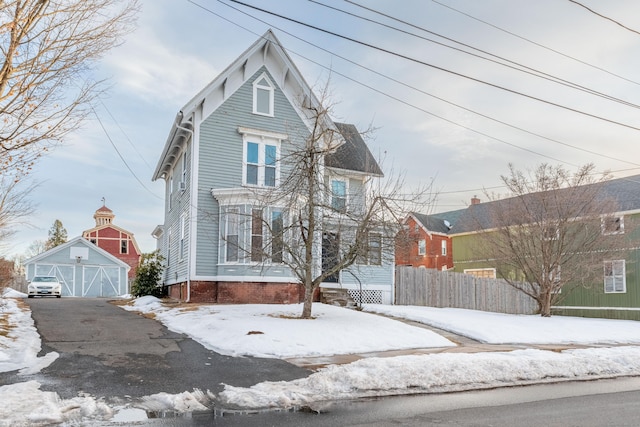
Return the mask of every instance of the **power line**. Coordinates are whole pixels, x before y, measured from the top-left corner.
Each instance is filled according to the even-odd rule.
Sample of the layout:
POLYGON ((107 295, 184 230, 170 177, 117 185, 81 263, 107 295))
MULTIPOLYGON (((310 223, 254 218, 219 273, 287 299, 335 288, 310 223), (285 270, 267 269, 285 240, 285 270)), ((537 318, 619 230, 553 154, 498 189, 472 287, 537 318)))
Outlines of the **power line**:
POLYGON ((551 52, 587 66, 633 84, 640 85, 640 83, 620 75, 601 67, 592 64, 557 50, 544 45, 510 31, 484 20, 478 18, 470 14, 443 3, 437 0, 431 0, 432 2, 476 21, 484 24, 502 32, 551 52))
POLYGON ((121 160, 129 171, 142 187, 153 196, 163 201, 163 198, 157 195, 148 188, 138 177, 129 165, 119 150, 110 136, 102 121, 96 111, 92 106, 91 109, 107 138, 110 143, 118 155, 121 160))
POLYGON ((229 0, 233 2, 255 10, 281 18, 315 30, 344 39, 363 46, 412 62, 447 73, 469 80, 510 93, 582 115, 613 124, 635 130, 640 131, 639 127, 627 124, 610 119, 550 101, 512 89, 458 72, 442 67, 402 54, 350 37, 328 30, 261 8, 243 2, 238 0, 229 0))
MULTIPOLYGON (((479 135, 518 149, 561 163, 577 167, 578 165, 543 154, 517 145, 474 129, 470 127, 451 120, 410 103, 364 83, 361 81, 350 77, 344 74, 330 68, 299 53, 280 46, 283 49, 296 55, 305 60, 330 71, 335 74, 377 93, 424 113, 479 135)), ((204 10, 248 32, 260 37, 261 35, 243 26, 236 22, 226 18, 215 12, 199 4, 192 0, 187 1, 204 10)), ((220 3, 265 24, 273 27, 290 35, 290 33, 283 30, 245 12, 239 10, 219 0, 216 0, 220 3)), ((310 42, 305 42, 313 46, 310 42)), ((297 36, 292 35, 293 37, 298 38, 297 36)))
POLYGON ((361 5, 351 0, 343 0, 348 3, 368 11, 382 16, 389 19, 438 37, 508 63, 505 63, 489 58, 427 38, 411 32, 343 10, 332 6, 326 5, 316 0, 307 0, 333 10, 388 28, 465 54, 487 61, 539 78, 558 84, 578 90, 612 101, 635 108, 640 108, 640 106, 631 102, 604 93, 570 81, 509 59, 478 48, 419 26, 369 7, 361 5))
MULTIPOLYGON (((295 51, 278 46, 312 63, 330 71, 346 79, 382 95, 408 106, 452 124, 488 138, 531 153, 543 157, 572 166, 580 166, 542 154, 538 152, 524 148, 458 123, 440 116, 365 84, 360 81, 332 69, 295 51)), ((431 96, 456 106, 457 105, 403 83, 376 71, 334 53, 328 50, 303 39, 289 32, 225 3, 220 0, 217 0, 219 3, 262 23, 278 30, 306 43, 367 70, 419 91, 429 96, 431 96)), ((212 10, 197 3, 193 0, 187 0, 188 2, 217 17, 250 33, 260 37, 261 35, 250 29, 241 25, 237 21, 229 19, 212 10)), ((638 166, 638 164, 620 159, 618 159, 567 144, 521 129, 525 132, 580 150, 599 156, 604 157, 638 166)), ((439 192, 439 194, 467 193, 506 187, 503 185, 477 189, 459 190, 443 192, 439 192)), ((508 126, 520 129, 516 127, 487 116, 490 120, 495 120, 508 126)), ((638 168, 622 169, 612 172, 619 172, 634 170, 638 168)), ((474 111, 461 106, 458 107, 477 114, 483 115, 474 111)))
MULTIPOLYGON (((447 100, 379 72, 304 39, 245 12, 221 2, 222 4, 265 24, 273 27, 292 37, 361 68, 401 85, 423 94, 479 116, 506 126, 543 139, 577 150, 601 157, 637 166, 640 166, 640 164, 593 151, 585 148, 576 146, 533 132, 460 105, 447 100)), ((477 132, 473 129, 435 114, 376 89, 370 87, 357 80, 347 76, 308 58, 303 55, 289 49, 286 49, 304 59, 343 77, 351 81, 375 91, 420 111, 455 125, 495 140, 502 143, 515 147, 555 161, 559 160, 531 150, 529 150, 483 133, 477 132)), ((195 3, 191 3, 204 9, 222 19, 226 19, 218 14, 195 3)), ((227 20, 229 22, 247 31, 257 35, 258 34, 234 22, 227 20)), ((559 161, 563 163, 571 164, 563 161, 559 161)))
POLYGON ((573 0, 567 0, 570 2, 582 7, 592 13, 617 25, 629 31, 637 34, 640 35, 640 32, 626 26, 618 21, 606 16, 601 14, 581 3, 577 1, 573 0))

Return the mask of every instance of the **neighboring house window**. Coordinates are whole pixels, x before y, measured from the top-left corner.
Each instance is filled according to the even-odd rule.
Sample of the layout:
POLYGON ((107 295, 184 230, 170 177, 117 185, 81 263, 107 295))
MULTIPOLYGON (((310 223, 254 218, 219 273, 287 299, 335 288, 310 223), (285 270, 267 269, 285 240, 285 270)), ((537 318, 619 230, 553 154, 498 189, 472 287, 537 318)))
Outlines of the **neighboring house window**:
POLYGON ((424 239, 420 239, 418 242, 418 255, 423 256, 426 254, 426 240, 424 239))
POLYGON ((441 254, 444 256, 448 255, 447 254, 447 242, 446 240, 442 240, 441 243, 441 254))
POLYGON ((239 211, 238 207, 229 207, 226 212, 225 243, 226 255, 225 260, 228 262, 238 262, 239 258, 239 211))
POLYGON ((271 216, 271 261, 274 263, 283 263, 284 238, 284 226, 283 215, 281 211, 272 211, 271 216))
POLYGON ((603 234, 607 235, 614 234, 620 234, 624 233, 624 216, 619 216, 617 217, 610 217, 602 218, 602 230, 603 234))
POLYGON ((495 268, 482 268, 480 269, 466 269, 463 271, 465 274, 469 274, 479 278, 496 278, 496 272, 495 268))
POLYGON ((611 261, 604 261, 604 287, 605 293, 626 293, 625 260, 613 260, 611 261))
POLYGON ((332 195, 331 205, 333 209, 339 212, 345 212, 347 204, 347 188, 346 181, 342 180, 331 180, 331 197, 332 195))
POLYGON ((554 224, 550 225, 544 226, 542 232, 543 236, 543 240, 550 241, 554 240, 558 240, 559 236, 559 231, 558 227, 554 224))
POLYGON ((263 115, 270 116, 274 116, 274 88, 266 73, 264 73, 256 79, 253 84, 253 113, 263 115))
POLYGON ((126 239, 122 239, 124 240, 121 240, 121 244, 120 253, 123 254, 127 254, 128 252, 128 242, 126 239))
POLYGON ((263 140, 259 142, 250 140, 247 140, 245 144, 244 183, 246 185, 273 187, 277 186, 278 174, 278 148, 277 141, 273 140, 263 140))
POLYGON ((263 262, 263 213, 262 209, 253 209, 251 219, 251 262, 263 262))

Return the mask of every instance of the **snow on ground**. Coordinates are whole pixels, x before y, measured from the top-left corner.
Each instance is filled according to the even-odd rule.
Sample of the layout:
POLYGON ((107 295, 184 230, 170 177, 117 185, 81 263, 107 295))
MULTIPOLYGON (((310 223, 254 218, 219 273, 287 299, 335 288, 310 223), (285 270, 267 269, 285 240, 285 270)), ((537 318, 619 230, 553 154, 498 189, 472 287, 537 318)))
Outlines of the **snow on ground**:
POLYGON ((35 326, 30 312, 19 299, 7 298, 0 298, 0 372, 19 370, 21 374, 32 374, 49 365, 59 356, 57 352, 51 352, 40 358, 37 355, 41 348, 40 338, 35 326))
POLYGON ((538 315, 513 315, 460 309, 411 306, 366 305, 366 311, 414 321, 450 331, 485 343, 496 344, 602 344, 640 344, 640 321, 596 319, 556 316, 544 318, 538 315))
POLYGON ((371 352, 402 349, 455 346, 452 342, 429 330, 414 327, 380 316, 323 304, 314 304, 312 312, 313 319, 299 319, 302 309, 302 304, 279 305, 184 305, 174 308, 166 308, 154 297, 144 297, 136 300, 132 306, 123 306, 127 309, 152 313, 171 330, 189 335, 206 347, 219 353, 234 356, 249 355, 259 357, 285 358, 371 352))
MULTIPOLYGON (((640 376, 640 346, 601 347, 603 343, 640 343, 640 322, 575 318, 502 315, 463 310, 392 306, 366 306, 368 310, 419 321, 492 343, 599 344, 598 348, 575 349, 558 352, 533 349, 469 354, 465 353, 442 353, 388 357, 370 357, 346 365, 330 365, 304 378, 286 382, 263 382, 248 388, 228 386, 216 399, 216 405, 228 408, 256 409, 313 406, 327 400, 416 393, 436 393, 555 381, 640 376)), ((127 309, 151 314, 172 330, 189 335, 211 349, 225 354, 283 358, 355 353, 417 347, 445 347, 453 344, 432 332, 373 314, 317 304, 313 306, 313 320, 296 319, 302 311, 300 305, 164 305, 155 297, 143 297, 135 300, 127 309)), ((164 411, 187 412, 211 406, 212 395, 207 391, 195 390, 178 394, 160 393, 118 406, 110 405, 107 399, 124 397, 80 395, 73 399, 63 400, 56 393, 41 391, 38 381, 27 381, 0 387, 0 426, 90 423, 97 426, 106 423, 130 423, 145 419, 147 411, 164 411)), ((23 369, 23 373, 36 371, 53 356, 35 357, 41 345, 27 306, 7 298, 0 299, 0 345, 0 365, 7 369, 23 369)))

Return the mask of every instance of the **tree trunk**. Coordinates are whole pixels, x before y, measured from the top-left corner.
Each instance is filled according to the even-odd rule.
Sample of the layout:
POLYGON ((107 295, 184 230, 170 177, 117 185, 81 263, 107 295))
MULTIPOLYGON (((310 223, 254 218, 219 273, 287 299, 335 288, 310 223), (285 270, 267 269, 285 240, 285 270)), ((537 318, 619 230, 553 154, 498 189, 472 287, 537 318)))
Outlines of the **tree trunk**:
POLYGON ((551 292, 548 288, 541 293, 539 301, 538 300, 540 311, 540 315, 543 317, 551 317, 551 292))
POLYGON ((309 284, 305 284, 305 293, 304 300, 303 309, 301 317, 303 319, 309 319, 311 318, 314 288, 313 283, 309 284))

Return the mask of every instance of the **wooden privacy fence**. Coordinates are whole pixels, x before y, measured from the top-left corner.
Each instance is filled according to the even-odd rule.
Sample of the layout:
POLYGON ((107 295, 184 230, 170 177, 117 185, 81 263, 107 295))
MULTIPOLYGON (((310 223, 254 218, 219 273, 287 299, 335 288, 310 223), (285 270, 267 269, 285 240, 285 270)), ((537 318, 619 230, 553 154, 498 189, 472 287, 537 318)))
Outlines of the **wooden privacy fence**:
POLYGON ((395 291, 395 305, 413 305, 446 308, 460 308, 512 314, 534 314, 537 309, 537 304, 533 299, 512 287, 501 279, 480 278, 467 274, 412 267, 398 266, 396 270, 395 291))

